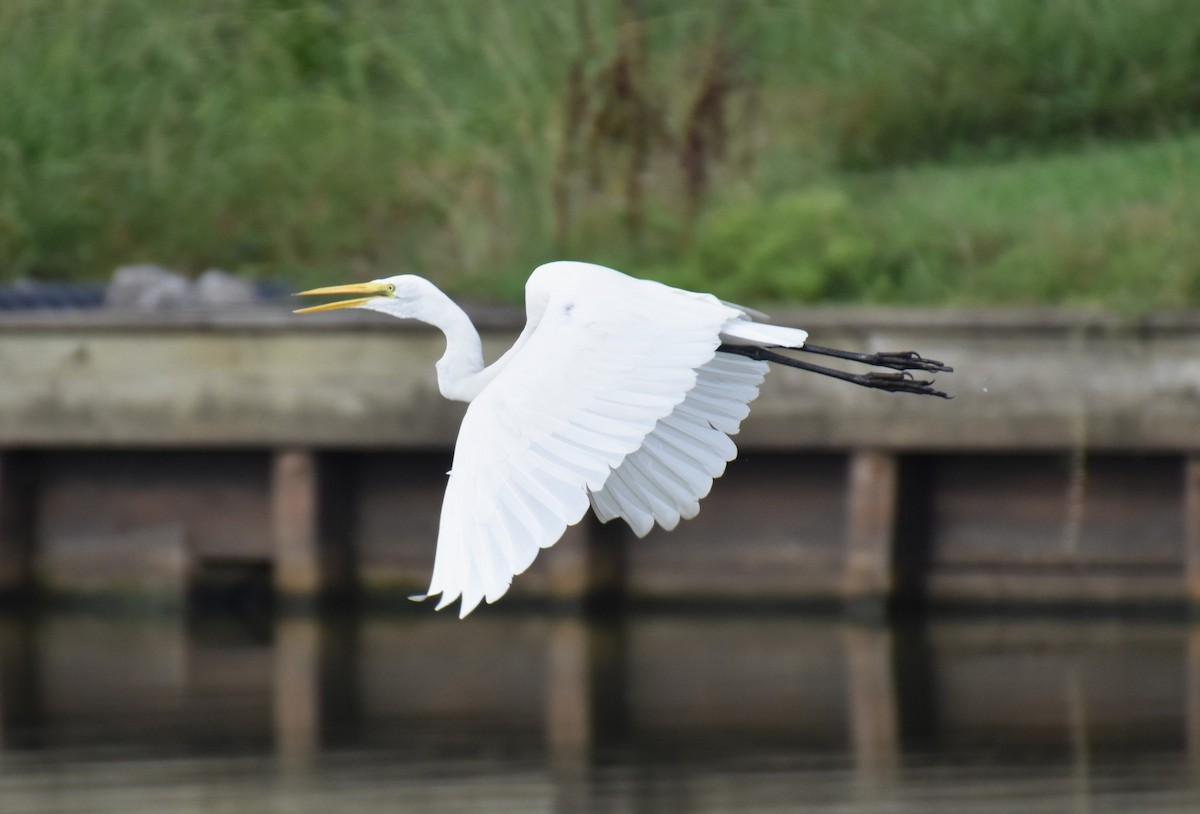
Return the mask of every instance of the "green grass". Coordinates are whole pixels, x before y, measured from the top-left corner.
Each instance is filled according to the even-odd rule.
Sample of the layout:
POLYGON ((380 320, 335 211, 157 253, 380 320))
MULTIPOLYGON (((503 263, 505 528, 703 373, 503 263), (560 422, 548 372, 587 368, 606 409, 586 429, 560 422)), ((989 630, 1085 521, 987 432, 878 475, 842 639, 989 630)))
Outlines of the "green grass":
POLYGON ((749 0, 682 4, 660 0, 465 0, 449 4, 415 0, 8 0, 0 5, 0 278, 98 279, 123 262, 155 261, 195 274, 210 266, 304 285, 416 270, 458 292, 516 300, 529 267, 563 255, 595 260, 747 300, 962 303, 1096 303, 1130 309, 1200 304, 1197 197, 1184 180, 1200 171, 1195 129, 1200 125, 1200 17, 1192 0, 749 0))
POLYGON ((401 13, 384 0, 351 4, 129 0, 18 0, 0 5, 0 264, 7 276, 88 277, 106 275, 115 263, 150 259, 197 272, 213 264, 247 273, 310 279, 420 265, 451 273, 480 266, 487 257, 537 237, 537 224, 516 210, 541 212, 526 171, 540 156, 545 110, 553 94, 551 73, 528 59, 537 38, 556 43, 556 4, 544 2, 536 25, 482 3, 471 11, 452 5, 408 3, 401 13), (479 30, 513 35, 505 48, 478 49, 479 30))
POLYGON ((1048 304, 1110 306, 1128 313, 1200 304, 1200 189, 1192 181, 1200 170, 1200 135, 1127 145, 1107 144, 1065 153, 971 166, 928 165, 856 175, 834 174, 803 189, 768 198, 734 199, 713 206, 701 219, 697 240, 682 262, 666 261, 657 276, 683 286, 719 290, 730 299, 761 300, 976 304, 1048 304))

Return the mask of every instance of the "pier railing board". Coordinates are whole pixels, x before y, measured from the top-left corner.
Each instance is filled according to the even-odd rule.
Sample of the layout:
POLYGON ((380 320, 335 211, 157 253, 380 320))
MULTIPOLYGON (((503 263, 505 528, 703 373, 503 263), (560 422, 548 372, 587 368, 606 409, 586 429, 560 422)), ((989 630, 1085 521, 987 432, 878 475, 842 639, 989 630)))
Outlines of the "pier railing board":
MULTIPOLYGON (((433 368, 444 344, 437 333, 374 314, 305 316, 255 311, 225 315, 164 316, 81 314, 66 318, 0 317, 0 446, 195 446, 216 445, 437 448, 452 446, 463 409, 440 399, 433 368)), ((739 440, 743 449, 1022 450, 1077 448, 1175 452, 1200 446, 1200 319, 1190 314, 1125 322, 1105 314, 1050 312, 917 312, 820 309, 777 316, 808 327, 821 344, 873 351, 914 349, 957 368, 938 382, 956 397, 949 402, 869 391, 799 371, 778 369, 770 375, 739 440)), ((487 356, 496 358, 519 330, 520 315, 507 311, 480 311, 487 356)))

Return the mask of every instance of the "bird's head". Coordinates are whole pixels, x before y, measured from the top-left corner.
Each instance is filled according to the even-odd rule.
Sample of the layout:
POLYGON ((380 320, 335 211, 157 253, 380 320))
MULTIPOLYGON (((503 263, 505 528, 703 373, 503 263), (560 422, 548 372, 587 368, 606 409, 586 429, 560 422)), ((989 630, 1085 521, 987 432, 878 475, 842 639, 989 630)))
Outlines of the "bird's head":
POLYGON ((426 296, 433 285, 421 277, 413 275, 400 275, 361 283, 324 287, 299 292, 296 296, 320 296, 351 295, 351 299, 343 299, 299 309, 294 313, 308 313, 353 308, 362 308, 383 312, 395 317, 406 318, 414 316, 416 304, 426 296))

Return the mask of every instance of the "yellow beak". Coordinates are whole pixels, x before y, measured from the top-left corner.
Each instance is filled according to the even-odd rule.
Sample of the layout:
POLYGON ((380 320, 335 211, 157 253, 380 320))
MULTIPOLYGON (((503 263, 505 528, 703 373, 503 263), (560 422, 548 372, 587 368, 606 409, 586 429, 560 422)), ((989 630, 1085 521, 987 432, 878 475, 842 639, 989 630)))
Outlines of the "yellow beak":
POLYGON ((299 292, 295 296, 348 295, 360 295, 352 299, 341 300, 294 310, 298 314, 350 308, 362 305, 374 298, 391 295, 391 288, 387 283, 369 282, 318 288, 299 292))

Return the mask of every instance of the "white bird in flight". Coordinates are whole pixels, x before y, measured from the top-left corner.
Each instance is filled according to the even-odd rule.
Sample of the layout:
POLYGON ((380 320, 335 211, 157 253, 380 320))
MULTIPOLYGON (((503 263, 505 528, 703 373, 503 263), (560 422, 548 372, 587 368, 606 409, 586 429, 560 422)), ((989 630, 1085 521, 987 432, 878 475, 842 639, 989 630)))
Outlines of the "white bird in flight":
POLYGON ((436 365, 439 389, 447 399, 470 402, 459 432, 441 513, 434 568, 427 596, 440 595, 439 610, 461 597, 460 618, 484 601, 496 602, 541 550, 552 545, 591 508, 602 521, 623 518, 640 538, 657 525, 669 530, 699 512, 699 503, 738 452, 733 441, 772 361, 878 389, 948 397, 906 371, 949 372, 951 368, 912 352, 863 354, 810 345, 805 330, 757 322, 761 315, 708 294, 689 292, 584 262, 560 261, 538 266, 526 284, 527 324, 512 347, 491 365, 484 365, 481 339, 466 313, 432 283, 416 275, 400 275, 362 283, 307 290, 301 295, 352 295, 356 298, 299 309, 299 313, 358 307, 431 324, 445 333, 447 350, 436 365), (889 368, 897 372, 854 374, 801 361, 774 349, 816 353, 889 368))

